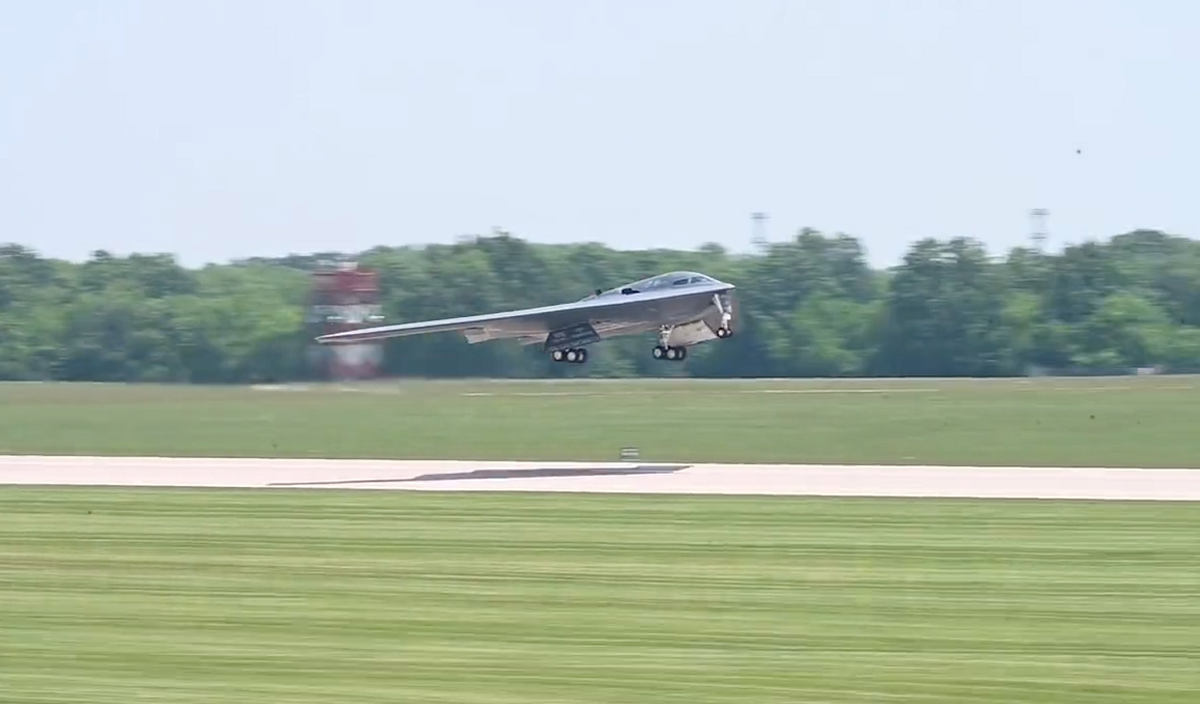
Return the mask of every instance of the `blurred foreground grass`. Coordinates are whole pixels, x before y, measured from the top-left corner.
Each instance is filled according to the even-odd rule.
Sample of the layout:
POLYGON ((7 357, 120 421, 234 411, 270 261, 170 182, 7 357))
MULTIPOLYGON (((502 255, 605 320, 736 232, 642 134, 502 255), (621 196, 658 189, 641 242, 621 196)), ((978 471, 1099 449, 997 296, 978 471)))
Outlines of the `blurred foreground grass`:
POLYGON ((759 704, 806 702, 1193 703, 1200 692, 1200 514, 1194 506, 1128 503, 781 499, 320 491, 54 490, 7 488, 0 495, 0 700, 17 703, 235 702, 239 704, 428 702, 540 704, 690 701, 759 704))

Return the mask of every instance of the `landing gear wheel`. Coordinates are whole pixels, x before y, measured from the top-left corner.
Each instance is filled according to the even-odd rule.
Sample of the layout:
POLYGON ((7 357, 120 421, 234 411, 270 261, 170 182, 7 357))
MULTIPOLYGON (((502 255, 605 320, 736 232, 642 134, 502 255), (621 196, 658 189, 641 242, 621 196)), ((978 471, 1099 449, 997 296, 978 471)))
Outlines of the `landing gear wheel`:
POLYGON ((554 362, 564 362, 574 364, 581 364, 587 361, 587 353, 586 349, 580 348, 575 349, 559 350, 555 350, 551 352, 551 357, 554 362))
POLYGON ((683 347, 668 347, 659 345, 653 348, 653 355, 655 359, 674 361, 681 361, 687 358, 687 350, 683 347))
POLYGON ((727 327, 721 327, 717 329, 716 334, 718 338, 725 339, 731 337, 733 333, 732 329, 727 327))

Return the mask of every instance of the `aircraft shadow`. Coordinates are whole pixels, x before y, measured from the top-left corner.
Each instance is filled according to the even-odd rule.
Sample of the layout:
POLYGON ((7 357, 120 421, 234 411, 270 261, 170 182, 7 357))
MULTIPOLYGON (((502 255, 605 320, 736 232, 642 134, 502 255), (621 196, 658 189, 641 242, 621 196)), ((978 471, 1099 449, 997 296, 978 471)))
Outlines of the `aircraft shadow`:
POLYGON ((633 465, 626 467, 593 467, 573 468, 551 467, 531 469, 507 470, 476 470, 464 472, 434 473, 403 479, 392 478, 335 480, 307 482, 282 482, 272 483, 267 486, 288 487, 330 485, 343 485, 385 483, 401 483, 490 479, 512 479, 558 477, 578 477, 624 475, 647 475, 675 473, 691 466, 682 463, 681 465, 659 465, 655 466, 633 465))

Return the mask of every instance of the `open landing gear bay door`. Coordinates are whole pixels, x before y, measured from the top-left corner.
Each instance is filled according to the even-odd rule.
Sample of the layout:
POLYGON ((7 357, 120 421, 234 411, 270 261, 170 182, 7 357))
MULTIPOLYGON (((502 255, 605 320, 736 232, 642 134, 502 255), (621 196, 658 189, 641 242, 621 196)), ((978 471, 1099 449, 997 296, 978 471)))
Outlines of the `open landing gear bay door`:
POLYGON ((713 301, 714 305, 701 319, 672 327, 664 344, 673 347, 689 347, 716 339, 721 339, 732 335, 733 322, 736 318, 736 301, 732 295, 724 295, 713 301))
POLYGON ((585 322, 552 331, 547 337, 543 346, 544 351, 550 351, 576 348, 601 341, 600 336, 591 324, 585 322))

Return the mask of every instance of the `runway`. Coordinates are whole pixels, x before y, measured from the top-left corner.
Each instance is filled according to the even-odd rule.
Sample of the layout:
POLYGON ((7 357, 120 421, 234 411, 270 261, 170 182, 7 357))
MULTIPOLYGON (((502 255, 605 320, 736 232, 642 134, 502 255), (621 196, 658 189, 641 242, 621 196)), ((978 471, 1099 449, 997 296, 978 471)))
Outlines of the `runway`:
POLYGON ((1200 470, 1176 469, 968 467, 709 464, 439 461, 25 456, 0 456, 0 485, 350 489, 462 491, 604 492, 615 493, 1045 499, 1200 501, 1200 470))

